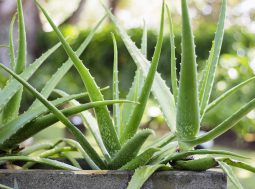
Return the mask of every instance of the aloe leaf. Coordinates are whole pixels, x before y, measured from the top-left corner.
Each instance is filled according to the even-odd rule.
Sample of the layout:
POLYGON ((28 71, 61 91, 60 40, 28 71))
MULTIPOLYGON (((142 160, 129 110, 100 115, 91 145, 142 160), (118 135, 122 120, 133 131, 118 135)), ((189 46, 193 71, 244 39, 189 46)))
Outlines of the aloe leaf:
POLYGON ((45 158, 36 157, 22 156, 3 156, 5 157, 0 157, 0 161, 29 161, 38 163, 43 164, 44 164, 57 168, 67 170, 80 170, 79 168, 63 163, 58 161, 45 158))
POLYGON ((21 89, 15 94, 14 95, 5 106, 3 109, 2 116, 2 124, 5 124, 9 122, 18 117, 20 105, 22 97, 23 91, 23 89, 21 89))
POLYGON ((149 145, 149 148, 153 147, 154 148, 160 148, 168 144, 177 138, 176 137, 175 135, 171 133, 167 133, 165 136, 161 137, 154 141, 149 145))
MULTIPOLYGON (((69 59, 64 63, 62 65, 57 71, 47 82, 43 88, 41 92, 42 95, 47 98, 49 96, 56 86, 66 74, 70 69, 73 65, 72 60, 69 59)), ((90 32, 86 38, 77 50, 76 53, 79 57, 81 55, 90 43, 95 34, 97 30, 101 25, 104 20, 105 20, 106 16, 104 16, 96 25, 90 32)), ((37 100, 35 100, 35 101, 30 108, 33 108, 40 104, 41 103, 37 100)))
POLYGON ((169 167, 166 166, 161 164, 156 164, 158 165, 150 165, 141 167, 135 170, 135 172, 130 181, 128 185, 127 189, 140 189, 146 181, 153 173, 159 169, 168 170, 169 170, 169 167))
POLYGON ((139 167, 142 166, 146 165, 150 160, 154 154, 156 152, 160 150, 156 148, 150 148, 146 150, 129 162, 120 168, 119 170, 134 170, 139 167))
MULTIPOLYGON (((161 107, 165 118, 172 132, 173 132, 177 129, 175 128, 176 122, 175 118, 176 116, 175 105, 174 98, 170 91, 165 82, 158 73, 156 73, 154 81, 152 88, 152 92, 154 96, 157 100, 161 107)), ((104 7, 110 18, 113 23, 118 31, 126 47, 137 66, 138 68, 142 70, 144 79, 146 77, 149 69, 150 63, 136 46, 132 40, 130 38, 125 30, 106 6, 104 6, 104 7)))
POLYGON ((218 163, 223 170, 227 175, 230 180, 234 185, 237 189, 243 189, 243 188, 240 182, 233 171, 231 167, 227 164, 221 161, 218 161, 218 163))
POLYGON ((224 158, 219 160, 222 161, 231 166, 236 167, 247 170, 248 171, 255 173, 255 167, 250 165, 251 164, 248 164, 244 162, 230 159, 231 158, 224 158))
MULTIPOLYGON (((84 124, 90 131, 94 137, 99 147, 103 154, 106 159, 110 159, 110 156, 102 140, 98 126, 97 121, 92 114, 88 111, 84 111, 80 114, 84 124)), ((55 90, 59 95, 64 96, 68 96, 68 94, 63 91, 59 90, 55 90)), ((69 103, 75 106, 79 106, 81 104, 78 101, 74 100, 73 100, 69 103)))
POLYGON ((17 5, 18 19, 19 35, 19 39, 18 44, 19 42, 18 48, 18 52, 17 63, 15 68, 15 72, 18 74, 22 73, 25 68, 26 64, 26 36, 25 25, 23 11, 22 4, 22 0, 17 0, 17 5))
POLYGON ((232 88, 224 93, 208 105, 205 111, 207 112, 208 111, 212 110, 214 108, 229 97, 230 96, 236 92, 241 88, 244 86, 245 86, 251 82, 255 80, 255 77, 253 77, 249 79, 232 88))
MULTIPOLYGON (((182 0, 182 59, 179 89, 177 107, 177 130, 178 136, 180 140, 185 139, 193 139, 198 133, 200 127, 199 108, 198 96, 197 85, 197 70, 194 40, 193 32, 192 32, 187 3, 186 0, 182 0)), ((185 148, 182 145, 181 148, 185 148)))
POLYGON ((62 156, 67 159, 67 160, 71 162, 72 165, 78 168, 82 169, 82 168, 79 163, 73 156, 73 155, 67 152, 63 152, 62 154, 61 152, 61 156, 62 156))
MULTIPOLYGON (((68 55, 74 64, 77 70, 82 78, 84 84, 89 94, 91 101, 102 101, 104 100, 103 96, 98 87, 95 81, 89 72, 89 70, 84 66, 82 62, 78 57, 64 38, 62 34, 53 22, 47 13, 41 6, 38 2, 39 1, 35 1, 45 16, 57 35, 68 55)), ((102 138, 107 149, 111 156, 112 155, 114 154, 120 149, 120 145, 116 131, 115 131, 113 123, 108 110, 106 106, 102 107, 100 107, 95 109, 95 111, 100 131, 102 138)))
POLYGON ((141 130, 125 143, 122 147, 112 159, 109 165, 110 168, 113 169, 117 169, 121 167, 136 157, 139 151, 146 140, 153 132, 152 130, 147 129, 145 130, 141 130))
POLYGON ((27 147, 18 153, 21 155, 26 156, 33 153, 41 150, 45 150, 49 149, 53 147, 53 144, 48 142, 46 143, 41 143, 37 144, 27 147))
POLYGON ((185 142, 187 143, 194 146, 200 144, 214 139, 221 135, 230 129, 238 122, 247 114, 252 110, 255 108, 255 99, 252 100, 237 111, 232 115, 226 119, 221 123, 213 129, 205 134, 202 135, 193 140, 187 141, 185 142))
POLYGON ((176 142, 172 142, 160 148, 160 151, 155 153, 149 162, 149 164, 163 164, 161 163, 165 164, 168 163, 167 158, 168 157, 172 155, 176 152, 178 145, 178 143, 176 142))
POLYGON ((167 6, 166 5, 167 10, 168 20, 170 27, 170 37, 171 53, 171 84, 174 97, 176 103, 177 103, 178 91, 177 79, 176 72, 176 63, 175 48, 175 37, 173 28, 172 19, 172 18, 169 7, 167 6))
MULTIPOLYGON (((32 130, 27 124, 39 116, 44 113, 47 113, 49 110, 43 105, 41 105, 35 108, 31 109, 30 109, 26 112, 20 115, 19 117, 4 125, 0 128, 0 146, 4 148, 12 148, 14 145, 19 143, 25 140, 32 135, 40 131, 40 127, 35 128, 35 130, 32 130)), ((79 98, 83 97, 87 95, 87 93, 81 93, 83 94, 74 95, 70 95, 70 96, 57 99, 51 102, 53 105, 58 106, 75 98, 79 98)))
POLYGON ((13 38, 13 31, 14 25, 16 18, 16 14, 17 16, 16 12, 12 18, 10 26, 9 37, 9 51, 10 55, 11 65, 12 70, 15 70, 16 64, 15 52, 13 38))
MULTIPOLYGON (((42 64, 46 59, 60 47, 60 43, 58 43, 42 55, 30 65, 28 66, 20 76, 21 77, 25 80, 28 80, 34 73, 42 64)), ((11 98, 18 90, 22 88, 22 85, 18 82, 16 80, 12 79, 7 84, 0 92, 0 97, 1 95, 0 102, 0 111, 2 110, 5 105, 9 102, 11 98)))
POLYGON ((200 113, 202 118, 204 114, 207 104, 208 104, 211 93, 215 75, 216 70, 219 59, 224 33, 224 26, 225 22, 227 1, 226 0, 222 0, 222 4, 221 11, 217 28, 214 41, 213 48, 211 51, 212 54, 210 54, 209 59, 207 63, 206 73, 203 81, 202 86, 200 93, 200 113))
POLYGON ((10 187, 2 184, 0 184, 0 188, 3 189, 14 189, 10 187))
MULTIPOLYGON (((144 79, 142 74, 141 71, 142 70, 137 69, 135 73, 134 82, 133 80, 132 85, 127 96, 126 97, 127 100, 138 101, 138 98, 141 93, 141 89, 142 89, 144 83, 144 79)), ((124 104, 122 108, 121 121, 122 122, 121 125, 120 133, 123 134, 124 129, 131 117, 132 112, 134 111, 135 105, 133 104, 124 104)))
POLYGON ((88 154, 95 162, 99 167, 104 167, 104 163, 94 149, 89 143, 81 132, 81 131, 76 128, 63 114, 61 111, 60 111, 50 102, 35 89, 28 83, 16 74, 6 67, 4 65, 0 64, 0 68, 1 67, 10 74, 17 80, 28 90, 38 99, 53 113, 54 113, 57 118, 68 128, 75 137, 77 140, 88 154))
MULTIPOLYGON (((141 69, 137 68, 136 72, 135 73, 134 79, 131 87, 126 98, 128 100, 138 101, 138 97, 140 96, 142 88, 144 84, 144 77, 143 77, 141 69)), ((122 108, 121 121, 121 134, 122 134, 124 129, 128 122, 135 107, 135 105, 133 104, 124 104, 122 108)), ((145 22, 144 20, 144 25, 142 38, 141 47, 141 52, 143 53, 146 58, 147 56, 147 27, 145 22)))
MULTIPOLYGON (((119 87, 118 70, 118 49, 116 39, 113 33, 112 32, 112 37, 114 49, 114 58, 113 75, 113 99, 118 100, 119 98, 119 87)), ((119 104, 114 104, 113 107, 113 118, 115 126, 115 129, 118 135, 120 135, 120 108, 119 104)))
POLYGON ((200 150, 194 150, 182 152, 177 153, 173 154, 169 159, 168 157, 168 161, 173 161, 183 159, 189 156, 194 155, 206 155, 210 154, 219 155, 230 156, 239 158, 243 158, 247 159, 248 158, 235 153, 222 150, 212 150, 202 149, 200 150))
MULTIPOLYGON (((49 115, 42 116, 36 119, 24 127, 21 132, 27 129, 28 131, 25 133, 21 135, 19 132, 9 140, 14 140, 16 136, 19 141, 22 139, 23 140, 32 136, 42 130, 54 124, 59 121, 57 117, 53 114, 47 114, 49 115)), ((131 103, 130 101, 122 100, 105 100, 103 101, 93 102, 85 104, 75 106, 75 107, 64 109, 60 111, 67 117, 75 115, 75 114, 80 113, 89 109, 107 105, 110 105, 118 103, 131 103)), ((104 154, 107 156, 105 157, 109 157, 109 155, 105 149, 104 147, 103 155, 104 154)), ((99 142, 101 143, 102 138, 99 142)))
POLYGON ((146 78, 140 95, 138 101, 140 104, 135 106, 135 107, 131 115, 130 119, 128 123, 125 127, 123 132, 120 138, 120 142, 123 144, 124 143, 135 134, 140 124, 150 93, 151 89, 154 79, 158 64, 160 56, 163 41, 164 21, 164 10, 165 6, 163 2, 162 7, 161 17, 160 30, 159 35, 154 54, 152 60, 151 66, 149 70, 148 74, 146 78))
MULTIPOLYGON (((28 113, 32 111, 27 111, 26 114, 25 119, 19 119, 15 122, 10 123, 0 130, 2 132, 1 134, 3 142, 2 143, 2 148, 9 148, 13 147, 14 144, 17 144, 27 139, 35 134, 52 125, 59 121, 59 119, 54 115, 56 114, 50 114, 43 116, 39 117, 32 121, 30 120, 35 117, 36 113, 35 111, 35 114, 28 113), (32 114, 32 116, 28 118, 27 114, 30 115, 32 114), (29 121, 31 121, 30 123, 26 124, 29 121)), ((111 105, 115 103, 131 103, 130 101, 122 100, 116 101, 112 100, 108 101, 104 100, 106 101, 99 102, 101 101, 89 103, 77 106, 72 108, 68 108, 60 111, 66 116, 71 116, 81 112, 89 109, 106 105, 111 105)), ((37 109, 33 109, 34 111, 37 109)), ((22 118, 24 117, 22 114, 22 118)))
POLYGON ((172 163, 171 164, 175 169, 180 170, 200 171, 206 171, 206 170, 214 167, 218 165, 217 161, 212 157, 204 157, 206 158, 202 158, 193 160, 179 160, 172 163))
MULTIPOLYGON (((61 147, 55 146, 54 148, 47 150, 39 154, 34 156, 32 155, 28 156, 30 157, 34 157, 47 158, 54 155, 58 154, 62 152, 66 152, 73 151, 74 149, 70 147, 61 147)), ((28 169, 37 163, 33 162, 28 162, 21 167, 24 169, 28 169)))
POLYGON ((79 143, 71 139, 62 139, 62 141, 77 149, 81 154, 84 159, 93 170, 96 170, 101 169, 94 163, 94 159, 91 159, 89 156, 79 143))
POLYGON ((143 31, 141 45, 141 50, 142 54, 146 57, 144 58, 147 58, 148 44, 148 31, 147 26, 145 20, 144 22, 143 31))

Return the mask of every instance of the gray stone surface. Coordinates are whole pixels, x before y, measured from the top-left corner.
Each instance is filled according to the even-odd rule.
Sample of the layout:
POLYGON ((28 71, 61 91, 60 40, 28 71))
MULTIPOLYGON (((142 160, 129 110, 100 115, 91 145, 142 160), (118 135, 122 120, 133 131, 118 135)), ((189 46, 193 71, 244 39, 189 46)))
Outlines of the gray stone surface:
MULTIPOLYGON (((8 170, 0 170, 0 183, 13 187, 15 178, 18 184, 19 189, 125 189, 133 173, 124 171, 93 171, 91 170, 81 171, 37 170, 26 170, 28 171, 20 170, 16 171, 8 170)), ((144 184, 143 189, 227 189, 227 184, 226 177, 223 173, 218 170, 212 170, 204 172, 178 171, 165 171, 154 173, 152 177, 144 184)))

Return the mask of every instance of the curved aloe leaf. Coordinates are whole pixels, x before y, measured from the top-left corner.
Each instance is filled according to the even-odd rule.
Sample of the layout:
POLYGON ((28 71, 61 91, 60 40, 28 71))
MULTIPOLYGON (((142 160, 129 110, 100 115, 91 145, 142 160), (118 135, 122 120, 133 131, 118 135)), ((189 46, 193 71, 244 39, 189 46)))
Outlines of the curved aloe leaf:
POLYGON ((172 19, 169 7, 167 6, 166 5, 167 11, 168 19, 170 27, 170 37, 171 53, 171 84, 174 97, 176 103, 177 103, 178 91, 177 79, 176 72, 176 63, 175 48, 175 37, 173 28, 172 19))
MULTIPOLYGON (((64 38, 62 34, 53 22, 47 13, 38 2, 39 1, 35 1, 45 16, 57 35, 68 55, 74 64, 78 71, 89 94, 91 101, 102 101, 104 100, 103 96, 98 87, 95 81, 89 72, 89 70, 84 66, 82 62, 78 57, 64 38)), ((110 154, 110 155, 114 155, 120 148, 120 144, 109 112, 106 106, 105 107, 95 108, 95 111, 101 135, 105 145, 110 154)))
POLYGON ((136 157, 140 149, 146 140, 153 132, 152 130, 147 129, 145 130, 141 130, 125 143, 122 147, 113 158, 108 166, 112 169, 117 169, 121 167, 136 157))
MULTIPOLYGON (((156 73, 152 88, 152 92, 154 96, 160 105, 162 109, 165 118, 172 132, 175 132, 176 128, 175 129, 176 121, 175 119, 176 115, 174 98, 170 91, 165 82, 158 73, 156 73)), ((104 7, 110 18, 113 23, 118 31, 126 47, 137 66, 138 68, 142 70, 144 79, 146 77, 149 69, 150 63, 145 57, 142 52, 138 49, 134 43, 130 38, 125 30, 120 24, 111 12, 105 5, 104 7)))
MULTIPOLYGON (((2 146, 5 148, 10 147, 11 147, 15 144, 17 144, 25 140, 44 129, 50 126, 59 121, 57 117, 53 114, 49 114, 44 116, 43 116, 36 119, 26 125, 21 129, 16 131, 14 135, 13 135, 3 142, 2 146)), ((116 100, 112 100, 108 101, 98 102, 89 103, 81 105, 78 105, 75 107, 62 110, 60 111, 66 116, 71 116, 86 110, 96 107, 100 106, 109 105, 116 103, 130 103, 130 101, 122 100, 114 101, 116 100)), ((9 129, 6 130, 2 129, 1 132, 6 135, 6 131, 9 131, 9 129)), ((104 151, 106 153, 106 157, 109 157, 108 153, 104 151)), ((9 128, 11 127, 7 127, 5 128, 9 128)))
POLYGON ((94 159, 91 159, 89 156, 79 143, 73 140, 69 139, 62 139, 62 141, 77 149, 82 155, 84 159, 92 169, 96 170, 101 169, 94 163, 94 159))
POLYGON ((134 170, 139 167, 142 166, 146 165, 150 160, 154 154, 156 152, 160 150, 156 148, 150 148, 146 150, 129 162, 120 168, 119 170, 134 170))
POLYGON ((218 163, 223 170, 227 175, 230 180, 234 185, 237 189, 243 189, 243 188, 239 180, 238 179, 230 166, 224 162, 220 161, 218 161, 218 163))
POLYGON ((200 144, 214 139, 221 135, 230 129, 238 122, 247 114, 252 110, 255 108, 255 99, 252 100, 241 108, 231 116, 224 121, 213 129, 205 134, 200 136, 193 140, 187 141, 185 142, 187 143, 194 146, 200 144))
MULTIPOLYGON (((20 76, 21 77, 25 80, 28 80, 40 66, 44 63, 46 59, 60 47, 61 43, 58 43, 42 55, 30 65, 28 66, 20 76)), ((3 108, 11 98, 18 90, 22 88, 22 85, 17 81, 13 79, 11 79, 7 84, 0 92, 0 97, 1 95, 0 102, 0 112, 3 108)))
POLYGON ((236 167, 247 170, 248 171, 255 173, 255 167, 253 166, 251 166, 251 165, 241 161, 233 160, 229 158, 223 158, 219 160, 222 161, 231 166, 236 167))
POLYGON ((248 158, 235 153, 222 150, 212 150, 202 149, 200 150, 194 150, 188 151, 177 153, 168 158, 168 161, 173 161, 183 159, 189 156, 194 155, 205 155, 212 154, 219 155, 230 156, 239 158, 243 158, 247 159, 248 158))
MULTIPOLYGON (((61 152, 65 152, 74 151, 74 149, 70 147, 61 147, 55 146, 54 148, 47 150, 39 154, 34 156, 32 155, 28 156, 30 157, 34 157, 47 158, 54 155, 61 153, 61 152)), ((21 167, 24 169, 28 169, 37 163, 33 162, 28 162, 21 167)))
POLYGON ((215 36, 213 47, 209 59, 207 63, 205 76, 203 79, 202 87, 200 93, 200 112, 202 118, 204 114, 207 104, 208 104, 211 93, 215 75, 216 68, 218 63, 224 34, 224 26, 226 14, 226 6, 227 2, 226 0, 222 0, 222 4, 220 16, 217 29, 215 36))
POLYGON ((135 170, 135 172, 130 181, 128 185, 127 189, 140 189, 148 178, 156 171, 159 169, 165 170, 169 170, 170 168, 166 166, 161 164, 156 164, 158 165, 150 165, 141 167, 135 170))
MULTIPOLYGON (((49 110, 43 105, 41 105, 37 107, 29 110, 21 115, 17 118, 10 122, 0 128, 0 144, 1 148, 11 148, 17 144, 25 140, 29 137, 35 133, 40 131, 40 128, 35 128, 35 130, 32 130, 27 124, 39 116, 44 113, 47 113, 49 110)), ((67 97, 62 98, 52 101, 53 105, 58 106, 75 98, 78 98, 83 97, 87 95, 87 93, 83 93, 81 94, 75 95, 71 95, 67 97)))
MULTIPOLYGON (((49 79, 43 88, 41 92, 41 93, 44 97, 48 98, 49 96, 56 86, 70 69, 73 65, 72 60, 69 59, 64 63, 63 64, 51 78, 52 79, 49 79)), ((97 30, 101 25, 104 20, 105 20, 106 16, 104 16, 96 25, 90 32, 84 41, 77 50, 76 53, 79 57, 82 54, 89 44, 94 36, 97 30)), ((32 108, 33 108, 40 104, 41 103, 37 100, 35 100, 35 102, 29 107, 32 108)))
POLYGON ((205 111, 206 111, 206 112, 211 110, 219 104, 225 100, 234 93, 242 87, 246 85, 255 80, 255 77, 253 77, 243 82, 227 91, 220 96, 208 105, 205 111))
POLYGON ((162 46, 163 42, 164 21, 164 11, 165 5, 163 2, 161 16, 160 30, 159 35, 154 54, 152 60, 151 66, 149 70, 148 74, 146 78, 140 95, 138 101, 140 104, 136 106, 132 113, 132 114, 128 123, 125 127, 123 132, 120 138, 120 142, 123 144, 135 134, 140 124, 150 93, 151 89, 154 79, 158 64, 160 56, 162 46))
MULTIPOLYGON (((47 114, 49 115, 42 116, 34 120, 30 123, 29 123, 20 131, 10 138, 11 141, 15 140, 15 143, 22 141, 30 137, 48 127, 54 124, 60 120, 53 114, 47 114), (24 130, 27 130, 26 133, 21 133, 24 132, 24 130)), ((122 100, 110 100, 108 101, 106 100, 101 102, 102 101, 88 103, 86 104, 78 105, 74 107, 61 110, 62 113, 67 117, 80 113, 89 109, 107 105, 111 105, 117 103, 131 103, 130 101, 122 100)), ((108 153, 105 153, 108 151, 104 151, 106 157, 109 157, 108 153)), ((4 143, 6 146, 8 141, 4 143)))
MULTIPOLYGON (((187 139, 193 139, 198 133, 200 126, 198 94, 197 87, 197 70, 195 50, 194 39, 189 16, 187 3, 186 0, 182 0, 182 59, 182 63, 181 68, 179 89, 177 107, 177 134, 180 140, 187 139)), ((186 148, 185 147, 180 144, 182 148, 186 148)))
POLYGON ((20 150, 19 155, 21 155, 26 156, 38 151, 43 150, 51 149, 54 145, 52 143, 46 142, 48 143, 41 143, 37 144, 27 147, 21 151, 20 150))
POLYGON ((68 170, 80 170, 79 168, 63 163, 58 161, 45 158, 36 157, 22 156, 7 156, 3 157, 0 157, 0 161, 29 161, 44 164, 61 169, 68 170))
POLYGON ((71 153, 67 152, 63 152, 62 151, 61 156, 65 158, 69 161, 70 161, 72 165, 78 168, 82 169, 82 168, 79 163, 73 156, 71 153))
POLYGON ((168 144, 174 140, 176 139, 176 138, 175 134, 169 133, 166 134, 166 135, 160 138, 159 138, 151 143, 148 148, 152 148, 150 147, 157 148, 161 148, 168 144))
POLYGON ((204 157, 206 158, 202 158, 193 160, 179 160, 172 163, 171 164, 175 169, 180 170, 200 171, 206 171, 206 170, 217 166, 218 164, 216 160, 212 157, 204 157))
MULTIPOLYGON (((116 39, 113 33, 112 32, 112 37, 114 49, 114 60, 113 77, 113 99, 119 100, 119 87, 118 70, 118 49, 116 39)), ((115 129, 119 137, 120 133, 120 108, 119 104, 114 104, 113 107, 113 118, 115 126, 115 129)))
POLYGON ((178 143, 176 142, 171 142, 166 145, 160 148, 160 151, 155 153, 151 159, 149 163, 150 164, 164 164, 168 163, 167 158, 168 157, 175 153, 177 149, 178 145, 178 143))
MULTIPOLYGON (((106 160, 110 159, 110 156, 102 140, 98 126, 97 121, 92 114, 88 111, 84 111, 80 114, 84 124, 90 131, 94 137, 99 147, 103 154, 106 159, 106 160)), ((68 96, 68 94, 63 91, 59 90, 55 90, 59 95, 64 96, 68 96)), ((73 100, 69 103, 75 106, 79 106, 81 104, 78 101, 74 100, 73 100)))
POLYGON ((54 113, 57 118, 67 127, 79 142, 83 148, 88 154, 95 162, 99 167, 104 167, 104 163, 94 149, 89 143, 81 132, 81 131, 76 128, 63 114, 62 112, 58 110, 55 106, 44 97, 35 89, 28 83, 16 74, 6 67, 4 65, 0 64, 0 68, 1 67, 14 77, 17 80, 28 90, 39 100, 53 113, 54 113))

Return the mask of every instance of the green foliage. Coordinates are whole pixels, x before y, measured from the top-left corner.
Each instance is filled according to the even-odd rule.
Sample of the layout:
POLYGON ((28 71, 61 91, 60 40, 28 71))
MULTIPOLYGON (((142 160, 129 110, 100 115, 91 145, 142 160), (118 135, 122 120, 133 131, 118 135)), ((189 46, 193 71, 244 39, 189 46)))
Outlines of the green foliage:
MULTIPOLYGON (((218 160, 214 157, 206 157, 194 159, 184 159, 189 155, 203 154, 204 155, 213 154, 217 157, 224 156, 233 156, 239 159, 238 155, 229 152, 221 151, 216 152, 208 150, 202 151, 192 150, 197 145, 212 140, 221 135, 230 129, 254 108, 254 98, 235 113, 230 116, 212 130, 203 135, 198 136, 199 129, 202 124, 202 119, 206 112, 211 94, 217 65, 219 60, 223 39, 227 0, 222 0, 221 12, 215 37, 208 60, 204 67, 204 71, 199 74, 197 69, 194 37, 189 16, 188 5, 186 0, 181 0, 182 14, 182 48, 181 63, 179 82, 179 88, 177 87, 175 74, 176 66, 174 49, 175 51, 174 36, 170 12, 168 9, 168 15, 170 27, 170 41, 171 49, 172 87, 174 95, 168 90, 166 86, 162 85, 162 78, 156 74, 154 84, 157 83, 157 91, 152 86, 152 92, 157 99, 169 126, 171 130, 169 136, 176 135, 175 139, 167 144, 161 146, 160 151, 155 154, 149 162, 155 164, 167 163, 171 158, 175 159, 169 164, 175 169, 184 170, 203 171, 218 165, 218 160), (178 95, 176 108, 173 97, 178 95), (179 150, 174 144, 178 142, 179 150), (159 93, 164 95, 159 99, 159 93), (168 105, 169 100, 172 102, 168 105), (178 114, 175 116, 175 111, 178 114), (200 91, 198 93, 198 86, 200 91), (167 90, 167 92, 162 91, 167 90)), ((141 54, 136 46, 132 42, 125 31, 113 16, 109 12, 109 15, 134 61, 138 68, 142 67, 142 71, 146 73, 146 64, 148 62, 141 54)), ((216 105, 228 98, 232 94, 253 80, 252 78, 233 88, 221 96, 212 104, 216 105)), ((240 188, 233 177, 232 174, 224 163, 219 163, 227 173, 231 180, 235 182, 236 186, 240 188)), ((133 179, 139 179, 137 175, 135 174, 133 179)), ((244 165, 249 171, 253 169, 244 165)), ((136 184, 140 182, 136 180, 136 184)))
MULTIPOLYGON (((203 171, 220 165, 237 188, 242 188, 232 171, 231 166, 248 170, 254 172, 255 168, 244 162, 229 158, 246 159, 235 153, 219 150, 194 150, 194 146, 213 139, 221 135, 231 128, 255 107, 255 97, 235 113, 231 115, 217 126, 203 135, 197 136, 207 112, 228 98, 247 84, 252 82, 254 78, 245 81, 226 92, 211 103, 209 101, 212 91, 216 68, 218 63, 223 41, 224 25, 226 10, 226 0, 222 0, 221 12, 215 37, 208 60, 204 67, 204 71, 198 73, 195 45, 190 17, 186 0, 181 0, 182 14, 181 55, 180 59, 182 63, 180 69, 176 62, 175 44, 178 40, 174 34, 170 10, 167 8, 168 19, 170 26, 170 36, 171 60, 171 92, 162 77, 157 73, 157 69, 161 53, 163 49, 164 30, 165 2, 162 3, 160 29, 151 63, 147 58, 147 49, 148 37, 145 24, 141 40, 141 51, 135 44, 108 8, 104 7, 109 17, 112 21, 130 55, 137 67, 133 83, 125 100, 120 100, 118 83, 120 78, 118 74, 120 58, 117 43, 118 39, 112 34, 114 52, 113 71, 113 100, 108 101, 104 99, 102 92, 89 70, 79 57, 91 41, 97 29, 104 19, 101 20, 88 36, 76 53, 73 50, 59 29, 54 23, 44 8, 36 1, 37 5, 52 27, 69 58, 51 78, 40 93, 27 81, 50 54, 58 48, 58 44, 50 50, 33 64, 25 69, 26 60, 24 19, 23 18, 21 1, 18 0, 19 31, 19 48, 17 62, 15 62, 15 56, 13 52, 12 37, 10 37, 10 50, 12 65, 16 64, 15 69, 11 70, 0 63, 0 67, 9 73, 12 77, 5 87, 0 92, 4 100, 0 99, 0 108, 5 111, 12 97, 19 105, 21 100, 16 96, 24 87, 37 99, 26 112, 7 121, 3 120, 0 130, 0 149, 8 152, 13 156, 6 156, 0 157, 0 161, 29 161, 22 168, 28 168, 34 164, 30 162, 47 164, 61 169, 74 170, 80 170, 80 165, 68 152, 78 150, 92 169, 105 169, 136 170, 127 188, 141 188, 144 182, 158 169, 171 170, 180 170, 203 171), (146 129, 139 131, 140 123, 151 91, 160 106, 171 131, 165 136, 153 142, 148 146, 143 145, 153 131, 146 129), (75 137, 76 141, 69 139, 62 139, 55 144, 45 144, 31 147, 16 154, 9 149, 14 149, 15 145, 57 121, 61 121, 75 137), (74 65, 88 93, 72 95, 60 90, 54 90, 59 82, 74 65), (83 122, 91 132, 102 153, 97 152, 81 131, 76 128, 67 117, 78 113, 81 115, 83 122), (69 165, 48 159, 52 155, 56 155, 70 159, 74 166, 69 165), (87 95, 91 102, 82 105, 76 100, 87 95), (62 97, 51 101, 47 99, 53 91, 62 97), (113 116, 111 118, 107 105, 113 104, 113 116), (57 107, 63 104, 68 104, 72 107, 59 110, 57 107), (180 70, 179 85, 178 87, 176 70, 180 70), (87 111, 90 107, 94 109, 95 117, 87 111), (121 111, 120 103, 126 103, 121 111)), ((17 107, 7 113, 17 112, 17 107)), ((10 32, 12 36, 12 22, 10 32)))
MULTIPOLYGON (((75 160, 65 153, 75 149, 81 153, 83 157, 92 169, 116 169, 120 168, 127 169, 134 169, 140 166, 147 164, 153 155, 159 149, 151 148, 147 149, 139 154, 142 147, 147 138, 153 133, 151 130, 142 130, 137 132, 144 110, 147 100, 149 96, 159 60, 163 39, 164 14, 165 4, 162 4, 162 9, 160 29, 160 33, 151 65, 146 73, 146 77, 139 73, 135 81, 136 87, 132 89, 137 97, 133 99, 139 103, 131 102, 127 96, 127 100, 119 100, 118 93, 117 43, 113 35, 115 60, 113 77, 114 85, 114 96, 115 100, 104 100, 101 91, 87 69, 78 57, 87 46, 92 38, 96 30, 105 18, 103 18, 87 38, 78 50, 76 54, 72 49, 46 12, 37 2, 38 6, 46 17, 56 33, 62 45, 66 51, 69 57, 68 61, 62 65, 46 84, 40 93, 30 84, 26 81, 31 74, 24 74, 29 67, 23 73, 19 75, 2 64, 0 66, 12 76, 12 80, 16 80, 21 84, 15 88, 24 86, 36 99, 27 111, 13 120, 8 122, 1 128, 0 145, 1 149, 6 150, 12 149, 15 145, 56 122, 61 121, 71 132, 77 140, 63 139, 56 144, 45 144, 32 147, 22 151, 16 156, 8 156, 2 157, 4 162, 6 160, 13 161, 20 160, 31 161, 23 166, 23 168, 30 168, 34 163, 30 162, 42 163, 50 165, 55 163, 45 158, 54 155, 62 155, 71 159, 78 168, 70 167, 57 162, 55 167, 60 168, 77 170, 80 167, 75 160), (75 65, 82 79, 87 90, 87 93, 69 95, 63 91, 59 90, 54 90, 61 78, 65 75, 72 65, 75 65), (118 104, 116 103, 134 103, 134 112, 130 117, 131 122, 135 124, 135 129, 124 133, 128 136, 121 144, 117 135, 118 131, 121 127, 121 117, 123 112, 119 111, 119 106, 115 106, 114 117, 115 121, 113 123, 106 105, 118 104), (81 132, 71 123, 67 117, 79 113, 81 113, 84 122, 90 129, 97 143, 100 147, 104 157, 100 156, 81 132), (85 104, 80 104, 76 99, 86 96, 87 94, 92 102, 85 104), (52 101, 46 100, 53 91, 62 97, 52 101), (60 110, 56 107, 67 103, 73 106, 60 110), (86 111, 90 108, 94 108, 97 117, 94 117, 86 111), (63 143, 68 146, 57 146, 63 143), (143 78, 145 81, 143 86, 142 82, 143 78), (39 153, 40 150, 45 152, 39 153)), ((147 47, 147 31, 145 28, 142 43, 143 48, 142 52, 146 55, 147 47)), ((124 128, 133 126, 129 122, 124 128)), ((36 70, 39 66, 32 69, 36 70)), ((139 68, 137 73, 140 72, 139 68)))

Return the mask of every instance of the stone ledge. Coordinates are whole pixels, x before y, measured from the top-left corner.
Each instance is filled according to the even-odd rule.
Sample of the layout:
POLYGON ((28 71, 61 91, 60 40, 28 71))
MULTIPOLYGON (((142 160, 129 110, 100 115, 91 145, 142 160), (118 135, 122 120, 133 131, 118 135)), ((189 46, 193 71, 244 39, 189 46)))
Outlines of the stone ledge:
MULTIPOLYGON (((15 178, 20 189, 89 189, 125 189, 133 173, 132 171, 96 171, 92 170, 74 171, 46 170, 4 170, 0 170, 0 183, 13 187, 15 178)), ((146 183, 144 184, 143 189, 227 189, 227 180, 225 175, 218 169, 213 169, 205 172, 179 171, 163 171, 154 173, 146 183)))

